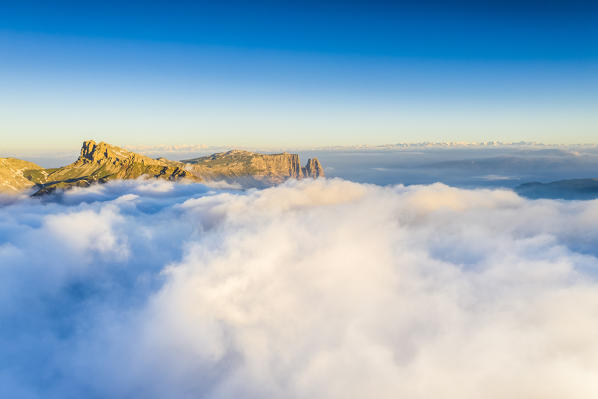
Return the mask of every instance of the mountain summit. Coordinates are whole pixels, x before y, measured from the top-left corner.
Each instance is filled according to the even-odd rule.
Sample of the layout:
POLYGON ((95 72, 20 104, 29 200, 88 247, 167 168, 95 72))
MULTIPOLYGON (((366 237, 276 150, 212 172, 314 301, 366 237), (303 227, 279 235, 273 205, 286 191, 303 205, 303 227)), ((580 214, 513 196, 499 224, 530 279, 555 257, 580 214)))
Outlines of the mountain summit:
POLYGON ((184 181, 195 182, 221 180, 240 184, 245 187, 261 187, 278 183, 290 178, 300 179, 306 177, 324 177, 323 169, 317 158, 309 159, 305 167, 301 167, 298 155, 285 153, 279 154, 264 154, 238 150, 233 150, 208 156, 181 161, 173 161, 162 158, 155 159, 102 142, 97 143, 91 139, 83 142, 79 158, 74 163, 59 168, 45 169, 29 162, 11 158, 0 158, 0 192, 17 192, 35 188, 35 196, 52 192, 58 189, 66 189, 79 186, 88 186, 96 182, 101 183, 117 179, 135 179, 143 176, 174 181, 184 181))

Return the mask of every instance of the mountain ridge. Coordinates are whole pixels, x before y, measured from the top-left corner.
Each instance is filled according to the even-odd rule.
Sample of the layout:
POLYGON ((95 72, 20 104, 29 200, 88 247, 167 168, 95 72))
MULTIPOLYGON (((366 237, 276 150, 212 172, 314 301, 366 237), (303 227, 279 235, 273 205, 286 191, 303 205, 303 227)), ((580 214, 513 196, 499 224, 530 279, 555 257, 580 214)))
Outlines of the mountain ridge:
POLYGON ((104 183, 111 180, 125 180, 139 178, 143 176, 173 181, 200 182, 219 180, 240 183, 246 186, 266 186, 279 183, 289 178, 324 177, 323 169, 317 158, 309 159, 305 167, 301 166, 298 154, 285 153, 277 154, 264 154, 240 150, 234 150, 181 161, 173 161, 163 158, 154 159, 104 142, 97 142, 93 140, 85 140, 82 145, 79 157, 75 162, 62 167, 45 169, 35 164, 14 158, 0 158, 0 168, 3 172, 0 176, 0 192, 20 192, 35 188, 34 197, 74 187, 84 187, 96 183, 104 183))
POLYGON ((554 181, 546 183, 536 182, 532 182, 521 184, 514 189, 518 194, 528 198, 537 199, 557 199, 580 200, 586 200, 598 198, 598 178, 578 178, 576 179, 566 179, 554 181))

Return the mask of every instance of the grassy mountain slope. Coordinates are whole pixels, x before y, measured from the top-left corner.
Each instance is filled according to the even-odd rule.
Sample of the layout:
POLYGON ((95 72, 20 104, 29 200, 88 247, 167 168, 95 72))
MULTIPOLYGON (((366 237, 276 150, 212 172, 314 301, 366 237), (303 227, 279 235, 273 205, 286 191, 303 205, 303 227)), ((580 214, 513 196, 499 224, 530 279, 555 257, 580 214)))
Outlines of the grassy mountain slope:
POLYGON ((42 181, 45 177, 45 173, 42 167, 30 162, 14 158, 0 158, 0 192, 18 193, 31 188, 35 186, 36 182, 42 181))

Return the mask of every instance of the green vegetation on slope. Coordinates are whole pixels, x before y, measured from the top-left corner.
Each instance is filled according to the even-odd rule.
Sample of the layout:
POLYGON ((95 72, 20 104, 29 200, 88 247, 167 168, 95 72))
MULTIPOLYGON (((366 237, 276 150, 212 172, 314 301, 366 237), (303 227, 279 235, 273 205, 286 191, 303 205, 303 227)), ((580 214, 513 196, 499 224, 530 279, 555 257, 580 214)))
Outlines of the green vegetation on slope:
POLYGON ((198 180, 191 176, 179 166, 173 166, 172 163, 154 159, 114 146, 102 142, 98 143, 92 140, 83 142, 80 156, 74 163, 61 168, 57 168, 50 172, 36 195, 48 193, 60 188, 62 189, 74 186, 87 186, 95 182, 103 183, 115 179, 134 179, 144 176, 173 180, 187 179, 198 180))
POLYGON ((167 160, 163 158, 155 159, 104 143, 90 140, 83 143, 79 157, 74 163, 60 168, 44 169, 30 162, 9 158, 0 158, 0 191, 18 192, 28 189, 36 189, 35 196, 52 192, 58 189, 67 189, 73 187, 89 186, 94 183, 102 183, 116 179, 134 179, 144 176, 174 181, 184 180, 189 181, 224 180, 249 183, 254 186, 266 185, 280 182, 288 178, 316 177, 323 176, 323 171, 317 159, 310 159, 305 167, 300 166, 298 154, 262 154, 235 150, 180 162, 167 160))

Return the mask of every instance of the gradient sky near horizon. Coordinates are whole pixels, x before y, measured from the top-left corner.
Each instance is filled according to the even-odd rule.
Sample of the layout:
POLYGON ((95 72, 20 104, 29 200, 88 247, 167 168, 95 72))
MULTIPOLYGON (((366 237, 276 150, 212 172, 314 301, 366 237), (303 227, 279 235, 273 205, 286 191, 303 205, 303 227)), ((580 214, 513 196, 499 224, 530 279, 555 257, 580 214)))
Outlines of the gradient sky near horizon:
POLYGON ((40 149, 77 148, 83 139, 92 138, 121 145, 186 144, 231 145, 262 147, 373 144, 431 141, 538 141, 548 143, 598 143, 598 4, 594 1, 408 1, 292 2, 270 1, 242 2, 163 1, 41 2, 24 0, 1 3, 0 20, 0 152, 40 149))

